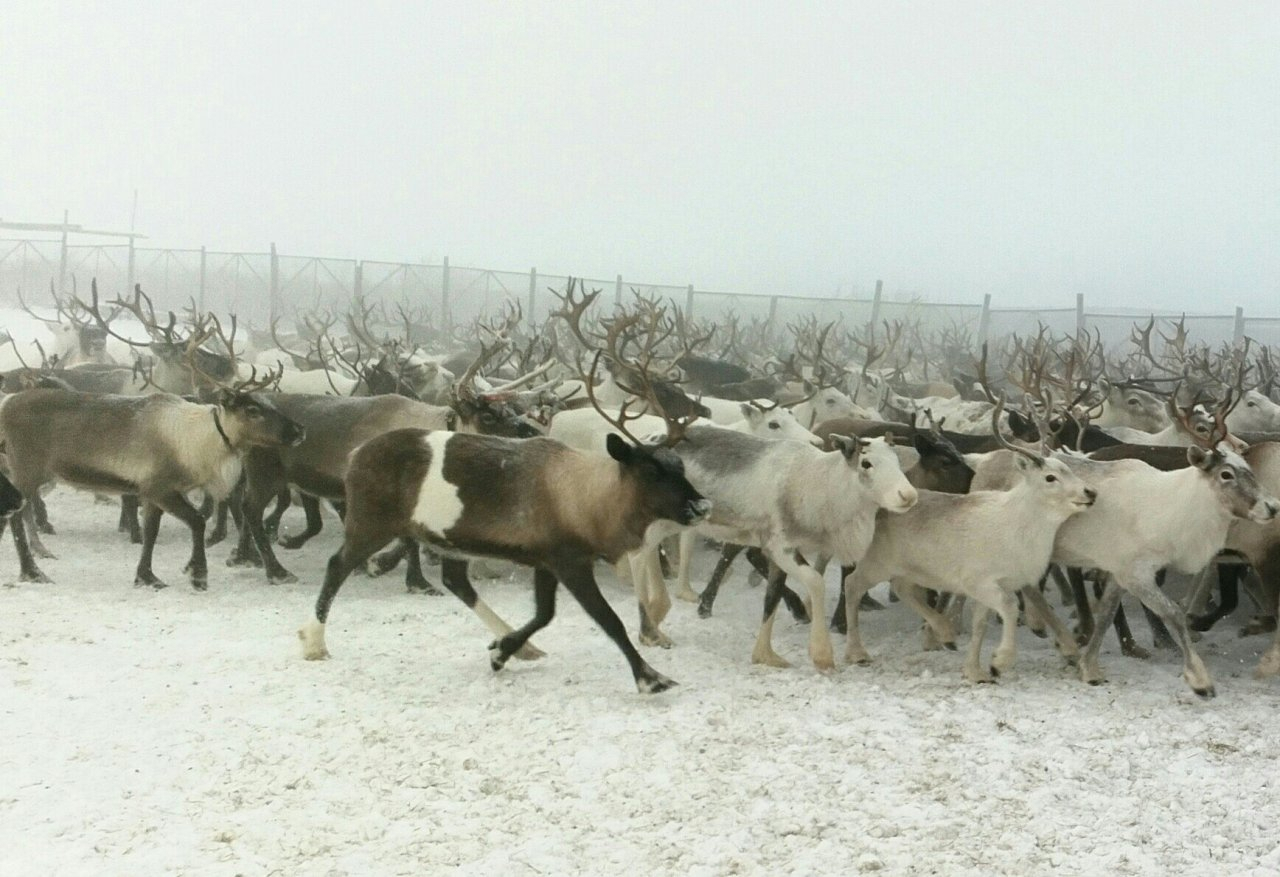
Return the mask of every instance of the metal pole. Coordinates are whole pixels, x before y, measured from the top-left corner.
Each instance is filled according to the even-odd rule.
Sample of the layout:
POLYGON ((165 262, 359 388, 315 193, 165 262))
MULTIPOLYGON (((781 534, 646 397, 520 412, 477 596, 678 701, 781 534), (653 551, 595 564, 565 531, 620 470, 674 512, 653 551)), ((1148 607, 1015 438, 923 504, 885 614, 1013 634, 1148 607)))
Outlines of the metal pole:
POLYGON ((691 283, 687 289, 686 300, 685 319, 688 320, 693 318, 694 310, 694 287, 691 283))
POLYGON ((534 266, 530 271, 528 301, 527 324, 532 329, 536 327, 536 301, 537 279, 537 270, 534 266))
POLYGON ((622 303, 622 294, 623 284, 622 275, 618 274, 616 279, 615 292, 615 307, 620 307, 622 303))
POLYGON ((1243 340, 1245 333, 1245 324, 1244 311, 1242 307, 1237 306, 1235 310, 1235 316, 1233 336, 1233 343, 1238 344, 1243 340))
POLYGON ((446 255, 443 259, 442 273, 441 306, 443 321, 446 331, 451 331, 452 325, 450 306, 450 281, 449 260, 446 255))
POLYGON ((1084 294, 1079 292, 1076 296, 1076 332, 1078 336, 1083 334, 1085 330, 1085 315, 1084 294))
POLYGON ((357 299, 361 299, 363 295, 363 264, 361 260, 354 263, 353 278, 353 298, 357 299))
MULTIPOLYGON (((68 253, 68 233, 69 211, 64 208, 64 217, 61 231, 60 262, 58 284, 58 294, 62 295, 65 290, 65 278, 67 269, 68 253)), ((126 294, 131 293, 131 288, 126 294)))
POLYGON ((206 248, 203 244, 200 249, 199 289, 199 307, 202 313, 205 309, 206 283, 206 261, 207 255, 206 248))
POLYGON ((771 296, 770 301, 768 319, 769 326, 772 326, 775 322, 778 303, 778 296, 771 296))
POLYGON ((278 319, 279 313, 279 264, 276 244, 272 242, 270 248, 270 277, 269 300, 270 316, 272 320, 278 319))
POLYGON ((989 331, 991 295, 985 294, 982 306, 978 331, 978 339, 979 345, 987 343, 989 331))
POLYGON ((881 308, 883 285, 883 281, 879 279, 876 282, 872 305, 870 321, 870 336, 874 338, 875 327, 878 325, 881 308))

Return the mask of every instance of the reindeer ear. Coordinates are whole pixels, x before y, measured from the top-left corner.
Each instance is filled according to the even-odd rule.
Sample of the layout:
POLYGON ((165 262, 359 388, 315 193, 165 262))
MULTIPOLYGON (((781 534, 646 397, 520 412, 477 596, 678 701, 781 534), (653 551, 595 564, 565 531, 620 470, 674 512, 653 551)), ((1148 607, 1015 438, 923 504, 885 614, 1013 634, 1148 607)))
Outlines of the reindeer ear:
POLYGON ((1190 465, 1203 470, 1207 470, 1211 464, 1211 456, 1208 451, 1196 445, 1188 446, 1187 453, 1187 458, 1190 465))
POLYGON ((633 448, 629 443, 616 433, 611 432, 607 435, 606 442, 606 447, 609 454, 612 458, 621 463, 625 464, 631 461, 633 454, 633 448))
POLYGON ((751 403, 747 402, 740 403, 740 409, 744 418, 750 421, 760 410, 751 403))
POLYGON ((239 401, 238 395, 226 388, 221 388, 218 392, 216 399, 216 404, 225 409, 232 409, 236 407, 239 401))

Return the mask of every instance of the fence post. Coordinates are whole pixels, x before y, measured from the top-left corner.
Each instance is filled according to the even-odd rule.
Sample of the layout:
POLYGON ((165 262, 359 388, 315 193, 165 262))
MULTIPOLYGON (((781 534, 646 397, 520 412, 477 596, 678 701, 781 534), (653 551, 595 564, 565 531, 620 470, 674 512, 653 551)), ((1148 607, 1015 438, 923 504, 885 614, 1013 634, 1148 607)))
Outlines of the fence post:
POLYGON ((446 331, 451 331, 452 327, 450 303, 450 281, 449 260, 447 256, 443 257, 442 271, 441 306, 443 321, 446 331))
POLYGON ((691 283, 687 288, 686 300, 685 319, 689 320, 693 318, 694 306, 694 287, 691 283))
POLYGON ((771 296, 770 299, 768 323, 771 327, 775 321, 778 302, 778 296, 771 296))
POLYGON ((1235 317, 1233 335, 1233 344, 1238 344, 1243 340, 1245 333, 1245 321, 1243 307, 1237 306, 1235 310, 1235 317))
POLYGON ((353 297, 357 300, 362 299, 363 293, 363 262, 358 260, 354 262, 353 279, 353 297))
POLYGON ((536 303, 537 273, 536 266, 530 269, 529 291, 528 296, 528 314, 527 319, 528 325, 531 329, 535 329, 537 324, 536 319, 536 303))
POLYGON ((270 248, 270 278, 269 299, 270 316, 273 321, 279 316, 279 269, 278 254, 276 244, 272 242, 270 248))
POLYGON ((1084 293, 1077 293, 1076 298, 1076 333, 1078 337, 1085 332, 1085 316, 1084 293))
POLYGON ((869 322, 870 330, 870 337, 874 339, 875 328, 878 324, 881 307, 883 284, 883 280, 877 279, 873 297, 871 314, 869 322))
MULTIPOLYGON (((130 295, 135 285, 135 237, 131 233, 128 239, 127 280, 126 289, 130 295)), ((166 260, 166 294, 167 292, 167 276, 168 264, 166 260)))
POLYGON ((199 296, 199 310, 203 313, 205 309, 206 285, 206 276, 207 253, 206 248, 203 244, 200 249, 200 257, 199 280, 198 292, 199 296))
MULTIPOLYGON (((60 260, 58 286, 58 293, 60 297, 63 293, 65 288, 65 277, 67 268, 68 254, 68 231, 67 227, 69 219, 69 211, 64 208, 64 216, 61 233, 60 256, 60 260)), ((125 295, 131 294, 131 288, 125 295)))
POLYGON ((991 294, 985 294, 980 315, 978 331, 978 340, 979 346, 987 343, 989 334, 990 312, 991 294))
POLYGON ((622 294, 623 284, 622 275, 618 274, 616 278, 615 293, 615 308, 621 306, 622 302, 622 294))

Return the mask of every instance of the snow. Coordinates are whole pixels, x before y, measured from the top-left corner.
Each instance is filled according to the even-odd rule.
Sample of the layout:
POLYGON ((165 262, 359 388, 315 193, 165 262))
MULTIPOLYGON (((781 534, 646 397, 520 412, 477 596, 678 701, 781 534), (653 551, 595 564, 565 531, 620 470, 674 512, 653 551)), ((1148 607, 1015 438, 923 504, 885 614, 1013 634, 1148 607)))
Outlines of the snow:
MULTIPOLYGON (((1045 642, 1020 629, 1018 665, 996 685, 972 686, 961 679, 961 653, 922 653, 916 621, 901 603, 863 617, 874 664, 820 676, 807 664, 805 628, 782 619, 774 636, 793 670, 763 669, 748 664, 762 594, 737 570, 708 621, 678 603, 664 626, 678 645, 645 653, 655 667, 683 684, 662 696, 638 696, 621 654, 562 591, 558 619, 534 640, 549 657, 489 671, 484 628, 458 600, 409 595, 395 576, 352 579, 338 597, 328 626, 329 662, 303 662, 295 631, 309 618, 326 560, 341 538, 333 523, 303 551, 281 553, 301 582, 271 587, 254 571, 225 569, 226 544, 212 549, 209 593, 194 593, 179 573, 189 550, 185 529, 166 517, 154 568, 172 587, 158 592, 131 586, 136 549, 115 532, 116 508, 59 488, 48 500, 59 535, 45 539, 61 559, 42 562, 57 584, 0 587, 0 874, 189 875, 501 874, 505 875, 948 874, 1274 874, 1280 871, 1280 780, 1273 741, 1280 687, 1250 676, 1266 638, 1237 639, 1238 618, 1222 622, 1200 645, 1218 684, 1219 698, 1201 703, 1182 683, 1175 654, 1137 662, 1104 648, 1105 687, 1080 684, 1045 642)), ((533 613, 528 574, 478 584, 483 598, 517 625, 533 613)), ((606 596, 634 630, 634 598, 601 567, 606 596)), ((0 555, 0 582, 16 582, 16 559, 8 545, 0 555)))

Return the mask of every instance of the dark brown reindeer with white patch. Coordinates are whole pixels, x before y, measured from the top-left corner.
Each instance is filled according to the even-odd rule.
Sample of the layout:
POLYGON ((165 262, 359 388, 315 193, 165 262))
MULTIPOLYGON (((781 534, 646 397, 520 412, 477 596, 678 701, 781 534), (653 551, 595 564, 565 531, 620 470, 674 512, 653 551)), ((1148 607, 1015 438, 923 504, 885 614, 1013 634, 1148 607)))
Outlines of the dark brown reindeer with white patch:
MULTIPOLYGON (((373 439, 353 452, 346 479, 347 507, 344 545, 330 560, 313 619, 299 631, 306 659, 327 658, 324 630, 332 601, 351 571, 394 538, 415 538, 447 555, 442 571, 445 586, 471 608, 498 637, 489 647, 491 668, 499 671, 513 655, 527 659, 541 655, 527 641, 554 618, 556 587, 562 583, 626 656, 641 694, 663 691, 675 683, 652 668, 638 653, 619 618, 601 594, 592 569, 597 557, 613 563, 641 546, 649 526, 660 519, 690 526, 706 517, 711 505, 687 482, 681 460, 666 446, 680 440, 688 421, 669 420, 667 443, 656 447, 610 435, 606 455, 584 454, 548 437, 523 440, 416 429, 396 430, 373 439), (465 555, 501 558, 534 567, 535 618, 513 631, 480 600, 466 577, 465 555)), ((592 377, 600 362, 597 352, 592 377)))
MULTIPOLYGON (((184 494, 198 488, 219 499, 227 496, 241 475, 240 455, 253 446, 294 444, 304 439, 303 429, 278 411, 265 396, 254 392, 276 380, 270 375, 266 380, 249 380, 221 390, 215 405, 196 404, 166 393, 140 397, 87 394, 58 389, 34 389, 0 399, 0 433, 14 486, 28 500, 53 479, 96 493, 138 494, 144 506, 143 545, 134 583, 158 588, 165 586, 152 570, 152 556, 162 514, 166 511, 185 523, 192 533, 192 553, 185 570, 197 591, 208 587, 204 539, 205 520, 184 494)), ((49 581, 35 563, 21 516, 13 517, 13 530, 23 581, 49 581)))

